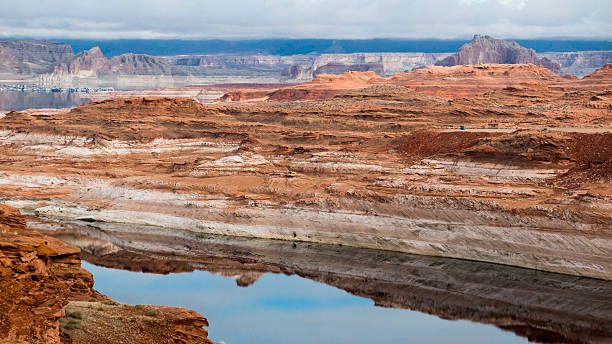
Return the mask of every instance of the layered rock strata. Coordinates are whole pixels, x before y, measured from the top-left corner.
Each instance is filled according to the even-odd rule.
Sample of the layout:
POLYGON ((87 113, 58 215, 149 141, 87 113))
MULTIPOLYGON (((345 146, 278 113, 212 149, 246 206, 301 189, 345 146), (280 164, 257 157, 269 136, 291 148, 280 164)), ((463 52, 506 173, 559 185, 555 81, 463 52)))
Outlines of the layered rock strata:
POLYGON ((610 51, 549 52, 536 54, 533 50, 521 47, 515 42, 505 41, 478 35, 457 53, 363 53, 279 56, 281 55, 196 55, 154 56, 135 54, 126 54, 109 58, 104 57, 98 46, 74 55, 70 46, 65 44, 43 41, 15 40, 0 40, 0 79, 5 83, 36 83, 43 86, 56 87, 114 87, 123 90, 162 87, 180 87, 192 84, 212 84, 241 82, 256 83, 301 82, 308 81, 321 74, 339 74, 349 71, 372 71, 381 76, 387 76, 433 65, 481 64, 486 63, 543 65, 556 73, 571 74, 581 77, 612 61, 610 51))
POLYGON ((0 343, 69 343, 114 342, 181 343, 212 343, 207 338, 207 331, 201 327, 208 325, 205 318, 193 311, 170 307, 148 306, 148 310, 154 310, 158 316, 153 319, 144 316, 145 310, 126 305, 119 305, 93 290, 93 276, 80 266, 80 249, 56 239, 26 228, 24 219, 17 209, 0 204, 0 343), (65 316, 78 311, 80 316, 72 318, 65 316), (93 312, 94 305, 103 311, 93 312), (95 325, 102 322, 106 327, 95 325), (119 312, 113 316, 113 309, 119 312), (66 325, 72 320, 72 326, 66 325))
MULTIPOLYGON (((564 80, 544 68, 538 83, 524 83, 534 73, 525 73, 518 84, 511 84, 471 98, 442 98, 423 94, 402 86, 380 85, 358 89, 374 77, 368 73, 347 75, 348 83, 327 88, 341 93, 325 93, 323 78, 312 89, 321 100, 222 103, 203 105, 188 99, 133 99, 111 100, 82 106, 67 113, 49 116, 9 113, 0 122, 4 155, 0 165, 1 196, 7 202, 42 217, 151 225, 203 233, 327 243, 483 261, 606 279, 612 279, 610 191, 610 113, 612 93, 600 90, 607 74, 574 92, 548 87, 564 80), (501 122, 499 129, 481 129, 493 118, 501 122)), ((475 67, 473 82, 481 89, 488 79, 500 83, 504 74, 497 65, 495 77, 475 67)), ((508 65, 508 71, 522 68, 508 65)))
POLYGON ((543 58, 547 58, 550 60, 558 62, 561 67, 562 74, 571 74, 581 78, 586 75, 591 73, 605 65, 612 62, 612 51, 580 51, 578 52, 553 52, 539 53, 538 56, 543 58))
POLYGON ((27 40, 16 40, 0 39, 0 79, 7 79, 32 76, 37 74, 50 72, 56 64, 62 63, 73 56, 73 50, 69 45, 65 44, 45 41, 27 40))

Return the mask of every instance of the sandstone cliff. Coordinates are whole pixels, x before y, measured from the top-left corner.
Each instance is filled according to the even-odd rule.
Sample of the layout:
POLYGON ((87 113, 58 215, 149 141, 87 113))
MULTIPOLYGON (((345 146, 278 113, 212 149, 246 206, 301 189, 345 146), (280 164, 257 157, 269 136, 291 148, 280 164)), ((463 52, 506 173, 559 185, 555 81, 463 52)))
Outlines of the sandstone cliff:
POLYGON ((93 290, 93 276, 80 266, 80 249, 56 239, 26 228, 26 222, 17 209, 0 204, 0 343, 25 343, 40 344, 118 342, 177 343, 211 343, 203 326, 208 326, 206 319, 193 311, 178 308, 153 306, 137 307, 117 304, 93 290), (148 311, 155 311, 158 316, 154 318, 142 316, 148 311), (70 317, 66 315, 79 311, 79 316, 70 317))
POLYGON ((22 40, 16 40, 0 39, 0 78, 22 77, 37 74, 50 72, 56 64, 61 63, 73 57, 73 50, 69 45, 65 44, 46 41, 22 40))
POLYGON ((493 63, 498 64, 528 64, 541 65, 549 69, 558 74, 562 73, 559 63, 551 61, 547 58, 538 58, 534 49, 526 49, 515 42, 496 39, 488 36, 475 35, 472 41, 462 46, 458 52, 440 61, 436 62, 436 65, 443 66, 469 65, 493 63))

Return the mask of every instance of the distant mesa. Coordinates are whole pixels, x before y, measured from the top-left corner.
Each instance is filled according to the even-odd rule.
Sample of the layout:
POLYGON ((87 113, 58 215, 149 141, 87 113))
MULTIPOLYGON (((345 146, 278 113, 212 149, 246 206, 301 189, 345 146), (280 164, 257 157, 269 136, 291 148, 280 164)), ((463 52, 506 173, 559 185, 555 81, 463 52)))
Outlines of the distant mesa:
POLYGON ((532 49, 522 47, 516 42, 495 39, 489 36, 475 35, 473 40, 461 47, 458 52, 384 52, 338 53, 342 49, 332 49, 333 53, 297 55, 242 55, 238 53, 226 54, 155 56, 128 53, 118 56, 104 56, 98 46, 74 55, 71 45, 45 41, 0 39, 0 80, 8 81, 12 84, 36 85, 48 87, 112 87, 118 89, 173 87, 198 84, 217 84, 241 82, 260 84, 272 84, 281 82, 298 83, 310 81, 320 75, 342 74, 348 71, 373 72, 382 77, 403 73, 436 65, 441 66, 495 64, 531 64, 544 67, 558 75, 571 74, 581 78, 612 61, 612 51, 536 52, 532 49))
POLYGON ((442 66, 468 65, 489 64, 529 64, 540 65, 558 74, 562 73, 560 64, 545 57, 539 58, 534 50, 525 48, 513 41, 509 41, 493 38, 487 35, 475 35, 472 40, 461 47, 458 52, 435 63, 435 65, 442 66))

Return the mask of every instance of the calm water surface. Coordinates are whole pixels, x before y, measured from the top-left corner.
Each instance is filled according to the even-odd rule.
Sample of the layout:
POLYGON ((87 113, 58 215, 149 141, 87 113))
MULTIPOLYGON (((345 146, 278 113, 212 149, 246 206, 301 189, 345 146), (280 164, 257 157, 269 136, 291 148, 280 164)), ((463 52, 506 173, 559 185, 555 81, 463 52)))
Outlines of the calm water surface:
POLYGON ((90 100, 86 98, 86 94, 59 92, 44 92, 0 91, 0 111, 20 111, 32 108, 71 108, 90 102, 90 100))
POLYGON ((414 311, 376 307, 372 300, 355 296, 336 288, 299 277, 268 273, 259 278, 254 284, 246 288, 237 286, 235 280, 202 271, 166 275, 148 274, 105 268, 83 262, 84 267, 95 275, 95 289, 121 303, 166 305, 190 308, 207 317, 210 324, 209 330, 211 339, 228 343, 468 343, 527 343, 526 339, 492 326, 463 320, 451 321, 414 311))

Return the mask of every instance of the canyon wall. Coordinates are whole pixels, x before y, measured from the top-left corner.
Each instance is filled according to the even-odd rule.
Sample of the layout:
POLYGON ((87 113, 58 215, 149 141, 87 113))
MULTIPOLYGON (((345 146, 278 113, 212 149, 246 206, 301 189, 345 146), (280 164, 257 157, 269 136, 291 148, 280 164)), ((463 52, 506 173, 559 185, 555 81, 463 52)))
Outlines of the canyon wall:
POLYGON ((433 67, 383 78, 372 72, 350 72, 342 76, 320 75, 306 84, 264 91, 245 101, 200 104, 190 99, 113 99, 85 105, 65 113, 50 115, 10 112, 0 120, 4 157, 0 162, 0 198, 30 214, 53 219, 157 226, 173 231, 314 242, 475 260, 612 280, 610 192, 611 135, 609 115, 612 103, 610 68, 604 68, 582 80, 563 78, 542 67, 530 65, 483 65, 475 66, 433 67), (500 122, 498 129, 485 128, 493 118, 500 122))
POLYGON ((279 56, 275 55, 186 55, 155 57, 146 55, 130 54, 106 58, 97 47, 74 55, 69 45, 44 41, 0 40, 0 78, 9 83, 19 82, 32 83, 52 87, 114 87, 120 89, 168 87, 195 84, 210 84, 244 82, 256 83, 297 82, 309 81, 319 74, 341 74, 347 71, 373 71, 379 75, 386 76, 436 64, 445 65, 494 63, 510 63, 514 64, 529 63, 546 67, 558 74, 574 74, 581 77, 611 61, 611 52, 605 51, 536 54, 533 50, 524 48, 513 42, 494 39, 490 37, 477 35, 456 54, 446 53, 364 53, 279 56))
POLYGON ((571 74, 581 78, 586 75, 593 72, 608 63, 612 63, 612 51, 581 51, 577 52, 556 52, 538 53, 538 56, 557 62, 561 65, 562 74, 571 74))

